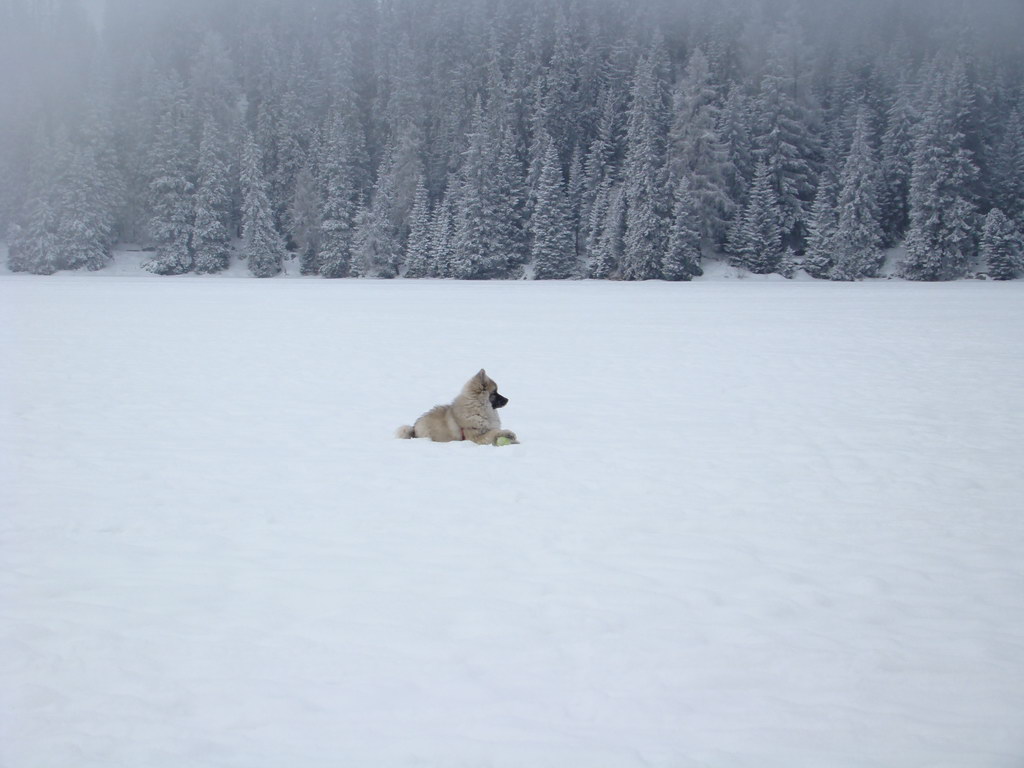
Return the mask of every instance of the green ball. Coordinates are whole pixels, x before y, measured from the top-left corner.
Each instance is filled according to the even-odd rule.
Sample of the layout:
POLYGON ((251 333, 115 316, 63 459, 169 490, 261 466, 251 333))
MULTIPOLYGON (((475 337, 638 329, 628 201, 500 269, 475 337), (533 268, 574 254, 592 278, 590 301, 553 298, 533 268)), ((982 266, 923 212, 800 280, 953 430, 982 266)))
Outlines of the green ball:
POLYGON ((497 446, 504 446, 512 444, 512 440, 505 436, 501 436, 496 439, 495 444, 497 446))

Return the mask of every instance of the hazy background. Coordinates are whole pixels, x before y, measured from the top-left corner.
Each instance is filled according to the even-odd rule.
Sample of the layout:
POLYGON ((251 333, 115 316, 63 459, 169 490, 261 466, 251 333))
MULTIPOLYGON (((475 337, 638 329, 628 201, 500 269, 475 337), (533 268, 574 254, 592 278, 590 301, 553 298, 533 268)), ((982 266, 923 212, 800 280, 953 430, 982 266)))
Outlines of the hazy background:
MULTIPOLYGON (((750 210, 758 160, 767 163, 779 217, 778 244, 755 271, 787 271, 786 248, 800 261, 814 247, 813 236, 838 224, 814 220, 814 205, 838 207, 861 109, 876 233, 862 236, 871 251, 919 242, 942 263, 908 273, 959 278, 978 263, 986 217, 996 207, 1019 227, 1024 131, 1020 126, 1024 5, 1016 0, 836 0, 649 0, 566 0, 274 1, 3 0, 0 11, 0 231, 12 245, 12 268, 40 271, 102 265, 120 242, 158 251, 157 272, 193 271, 203 244, 195 219, 217 240, 211 270, 239 251, 247 194, 265 183, 266 228, 268 274, 282 258, 308 256, 304 271, 328 275, 429 274, 470 277, 513 277, 536 272, 552 276, 687 277, 706 255, 743 251, 728 235, 750 210), (939 200, 912 199, 914 171, 951 181, 939 200), (929 208, 958 213, 939 233, 914 231, 914 210, 924 222, 929 208), (244 140, 252 135, 259 184, 244 181, 244 140), (503 189, 483 189, 485 177, 502 178, 503 189), (677 230, 681 217, 695 222, 696 234, 677 230), (475 234, 464 231, 472 218, 486 222, 475 234), (649 74, 652 100, 637 95, 649 74), (636 253, 639 241, 652 241, 654 253, 636 253), (944 143, 929 159, 923 150, 941 138, 944 143), (557 155, 544 176, 548 143, 557 155), (418 184, 426 195, 414 220, 418 184), (558 214, 544 221, 533 213, 551 208, 558 214), (202 160, 204 129, 210 154, 202 160)), ((823 265, 821 276, 837 276, 834 263, 823 265)))

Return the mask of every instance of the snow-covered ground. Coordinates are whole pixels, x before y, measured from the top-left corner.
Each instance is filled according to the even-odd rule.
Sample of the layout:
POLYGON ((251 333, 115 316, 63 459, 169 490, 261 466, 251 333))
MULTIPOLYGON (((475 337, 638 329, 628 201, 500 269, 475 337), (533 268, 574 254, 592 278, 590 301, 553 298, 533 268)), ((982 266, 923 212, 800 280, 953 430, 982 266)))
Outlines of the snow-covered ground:
POLYGON ((0 765, 11 768, 439 766, 807 768, 1019 768, 1024 758, 1024 284, 705 280, 689 284, 392 282, 117 277, 2 275, 0 289, 0 765), (394 440, 393 429, 453 394, 482 365, 511 400, 501 417, 523 444, 502 448, 394 440))

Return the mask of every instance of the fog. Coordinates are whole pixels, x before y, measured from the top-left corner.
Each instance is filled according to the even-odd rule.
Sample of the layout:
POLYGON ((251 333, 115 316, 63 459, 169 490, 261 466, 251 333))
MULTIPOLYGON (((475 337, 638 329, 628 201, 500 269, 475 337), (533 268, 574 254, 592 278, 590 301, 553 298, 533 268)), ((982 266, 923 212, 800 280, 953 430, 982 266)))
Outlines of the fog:
MULTIPOLYGON (((454 186, 466 187, 466 153, 483 125, 497 154, 505 136, 519 176, 509 264, 470 270, 475 276, 515 276, 535 261, 536 223, 532 219, 547 143, 553 141, 566 196, 574 183, 581 194, 565 202, 574 234, 571 274, 590 275, 602 224, 593 222, 600 184, 622 185, 626 218, 639 210, 633 190, 637 136, 627 136, 642 63, 650 63, 658 92, 656 164, 664 174, 665 200, 653 203, 662 250, 668 247, 675 193, 685 176, 698 198, 694 211, 704 252, 729 251, 727 232, 747 207, 758 158, 772 166, 770 88, 781 88, 792 147, 774 167, 774 192, 782 209, 781 244, 802 256, 810 245, 813 204, 826 180, 839 184, 860 107, 866 110, 867 140, 878 163, 887 167, 886 151, 912 154, 930 110, 963 102, 956 126, 972 164, 969 207, 975 259, 984 217, 995 207, 1019 223, 1015 109, 1021 104, 1023 4, 1015 0, 687 0, 513 0, 332 1, 296 2, 225 0, 4 0, 0 15, 0 235, 38 256, 11 265, 39 272, 100 263, 119 242, 166 250, 168 237, 184 249, 194 234, 167 220, 198 204, 190 198, 201 181, 200 150, 204 121, 212 120, 227 169, 215 217, 232 239, 243 234, 242 146, 247 133, 254 137, 274 227, 289 255, 320 249, 327 192, 325 144, 332 139, 347 145, 344 227, 356 233, 360 212, 388 222, 389 232, 362 233, 376 243, 369 256, 346 243, 344 274, 406 274, 417 181, 422 181, 431 218, 448 202, 460 216, 454 186), (62 175, 87 173, 99 191, 81 194, 102 205, 71 249, 91 254, 37 263, 44 241, 72 237, 57 231, 72 204, 57 194, 62 175), (687 143, 687 124, 705 119, 718 144, 712 149, 687 143), (176 167, 177 191, 161 188, 154 168, 168 161, 176 167), (886 136, 907 129, 903 146, 885 146, 886 136), (336 120, 344 121, 343 136, 329 136, 336 120)), ((912 231, 911 166, 905 165, 879 194, 881 246, 897 245, 912 231)), ((613 274, 655 274, 625 268, 616 254, 613 274)), ((175 269, 191 270, 192 254, 178 254, 175 269)))

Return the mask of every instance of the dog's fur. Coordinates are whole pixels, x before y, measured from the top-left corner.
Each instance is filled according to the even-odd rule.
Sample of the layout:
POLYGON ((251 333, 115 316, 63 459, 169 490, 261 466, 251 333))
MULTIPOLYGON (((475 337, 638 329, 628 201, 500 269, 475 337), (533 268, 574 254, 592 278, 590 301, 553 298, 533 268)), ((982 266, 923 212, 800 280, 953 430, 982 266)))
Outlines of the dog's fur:
POLYGON ((508 399, 498 393, 496 384, 482 369, 463 386, 461 392, 450 405, 438 405, 418 418, 413 426, 402 426, 396 432, 396 438, 427 438, 439 442, 470 440, 478 444, 495 445, 498 437, 506 437, 514 443, 518 443, 515 433, 501 428, 500 419, 496 410, 507 404, 508 399))

